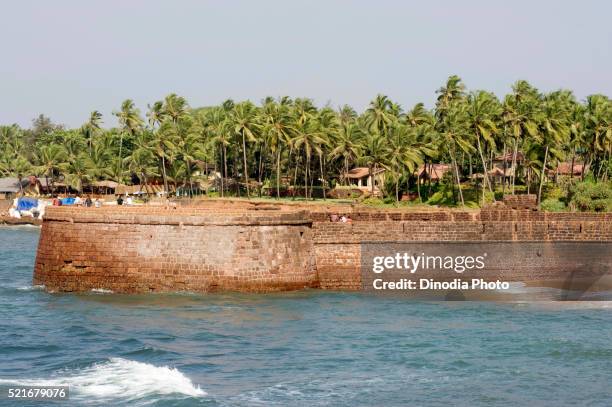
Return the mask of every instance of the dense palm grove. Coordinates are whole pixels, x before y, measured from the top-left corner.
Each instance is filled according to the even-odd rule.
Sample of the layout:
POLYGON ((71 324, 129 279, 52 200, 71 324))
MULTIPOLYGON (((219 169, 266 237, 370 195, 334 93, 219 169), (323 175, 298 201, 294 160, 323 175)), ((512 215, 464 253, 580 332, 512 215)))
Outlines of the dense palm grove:
MULTIPOLYGON (((541 196, 546 179, 544 169, 554 169, 559 162, 586 163, 585 172, 570 183, 588 182, 609 185, 612 135, 612 101, 604 95, 591 95, 582 103, 570 91, 564 90, 543 94, 525 81, 518 81, 502 101, 487 91, 467 92, 460 78, 453 76, 438 91, 434 110, 427 110, 421 102, 408 110, 379 94, 360 115, 349 106, 317 108, 310 99, 267 98, 259 103, 226 101, 219 106, 192 109, 185 99, 174 94, 150 105, 144 115, 127 99, 114 114, 119 124, 117 128, 103 129, 102 115, 95 110, 79 129, 68 129, 56 125, 41 114, 30 129, 22 129, 16 125, 0 126, 0 175, 22 177, 32 174, 48 180, 50 185, 60 180, 79 191, 93 181, 110 180, 126 184, 163 184, 166 191, 180 187, 193 194, 204 162, 220 175, 208 190, 223 196, 233 195, 254 196, 266 191, 271 196, 282 196, 290 185, 308 199, 316 191, 347 184, 344 175, 353 166, 386 169, 387 178, 381 192, 389 199, 399 199, 402 193, 416 188, 415 170, 425 163, 449 163, 453 171, 443 182, 451 192, 452 202, 458 205, 480 200, 466 195, 477 190, 474 174, 482 174, 479 180, 483 198, 494 199, 496 190, 511 193, 528 190, 541 196), (489 176, 494 155, 510 154, 516 158, 520 152, 524 156, 523 169, 500 185, 494 185, 489 176)), ((430 191, 419 192, 423 201, 429 198, 430 191)))

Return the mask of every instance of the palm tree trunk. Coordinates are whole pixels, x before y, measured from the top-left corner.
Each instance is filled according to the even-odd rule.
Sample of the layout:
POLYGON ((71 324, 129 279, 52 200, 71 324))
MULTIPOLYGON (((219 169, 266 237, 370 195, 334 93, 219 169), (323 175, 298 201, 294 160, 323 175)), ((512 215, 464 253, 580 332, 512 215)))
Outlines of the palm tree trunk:
POLYGON ((297 176, 299 164, 296 159, 296 164, 294 174, 294 178, 292 195, 292 199, 295 199, 295 197, 297 190, 297 176))
POLYGON ((320 167, 321 177, 322 183, 323 195, 323 199, 326 200, 326 193, 325 189, 326 185, 325 180, 323 168, 323 154, 321 154, 319 155, 320 167))
POLYGON ((277 159, 276 184, 277 194, 276 198, 280 200, 280 166, 281 152, 280 147, 277 147, 277 159))
POLYGON ((460 179, 459 174, 458 167, 456 159, 454 155, 450 155, 453 157, 453 165, 455 169, 456 181, 458 186, 461 205, 464 206, 465 204, 463 194, 462 192, 460 179))
POLYGON ((348 158, 346 155, 344 158, 344 164, 345 172, 343 176, 343 181, 344 185, 348 186, 349 185, 348 180, 348 158))
POLYGON ((542 170, 540 176, 540 183, 538 193, 537 202, 539 206, 541 203, 541 198, 542 188, 544 180, 546 169, 547 158, 549 149, 549 145, 546 145, 545 154, 542 170))
POLYGON ((571 165, 570 174, 570 182, 572 182, 574 177, 573 170, 575 162, 576 152, 576 147, 574 147, 573 150, 571 165))
MULTIPOLYGON (((51 184, 51 190, 52 196, 55 192, 55 189, 53 176, 52 169, 48 172, 50 172, 51 184)), ((47 177, 47 181, 48 183, 48 179, 47 177)), ((49 186, 49 184, 46 185, 49 186)))
POLYGON ((407 172, 405 173, 406 181, 406 193, 409 200, 409 198, 410 190, 409 192, 410 186, 410 179, 411 175, 407 172))
POLYGON ((166 170, 165 159, 163 152, 162 153, 162 171, 164 186, 164 194, 166 198, 168 195, 168 187, 166 170))
POLYGON ((120 141, 119 156, 120 168, 122 171, 122 152, 123 136, 123 132, 121 132, 120 137, 120 141))
POLYGON ((396 174, 395 187, 396 203, 399 204, 399 174, 396 174))
POLYGON ((507 169, 506 150, 506 141, 504 141, 503 146, 503 156, 502 154, 503 162, 503 168, 502 187, 502 194, 505 195, 506 187, 506 177, 507 169))
POLYGON ((190 160, 186 160, 187 174, 188 181, 190 186, 190 198, 194 197, 193 196, 193 192, 192 173, 191 164, 190 160))
MULTIPOLYGON (((221 167, 220 172, 219 170, 221 181, 221 197, 225 196, 224 195, 224 180, 223 167, 221 167)), ((223 152, 223 148, 221 148, 221 153, 222 159, 224 159, 223 152)), ((216 170, 215 173, 216 175, 216 170)))
POLYGON ((586 175, 588 170, 591 166, 593 161, 591 153, 588 153, 588 160, 585 160, 585 164, 583 166, 581 176, 581 180, 584 181, 586 175), (587 163, 588 161, 588 165, 587 163))
POLYGON ((431 194, 431 184, 432 176, 433 164, 430 159, 429 165, 429 169, 427 173, 428 175, 428 187, 426 197, 428 200, 431 194))
POLYGON ((468 155, 469 165, 469 174, 470 180, 473 174, 472 159, 471 154, 468 155))
POLYGON ((515 182, 517 169, 516 164, 517 154, 518 144, 518 140, 516 137, 514 140, 513 158, 512 165, 512 195, 516 194, 515 193, 515 182))
POLYGON ((304 174, 304 179, 305 195, 306 201, 308 198, 308 175, 310 164, 310 157, 307 153, 306 162, 306 166, 304 174))
POLYGON ((368 169, 370 178, 369 178, 371 185, 371 196, 374 196, 374 181, 373 172, 373 168, 372 164, 369 164, 368 169))
POLYGON ((257 169, 258 174, 258 183, 261 183, 262 168, 263 154, 263 149, 261 143, 259 146, 259 161, 257 169))
POLYGON ((247 198, 250 199, 250 193, 248 181, 247 165, 246 148, 246 141, 244 131, 242 133, 243 154, 244 171, 245 185, 246 183, 247 198))
MULTIPOLYGON (((486 163, 482 150, 480 140, 480 139, 477 135, 477 138, 478 150, 482 161, 484 174, 484 180, 485 184, 488 184, 489 189, 492 194, 493 192, 490 181, 488 177, 488 175, 486 163)), ((493 200, 495 203, 495 198, 493 193, 493 200)))
POLYGON ((531 169, 529 168, 527 168, 527 193, 529 196, 530 192, 531 181, 530 177, 531 173, 531 169))
POLYGON ((225 191, 224 184, 224 178, 226 178, 228 173, 227 164, 227 152, 225 143, 223 143, 223 166, 224 164, 222 179, 222 197, 224 197, 224 189, 225 191))

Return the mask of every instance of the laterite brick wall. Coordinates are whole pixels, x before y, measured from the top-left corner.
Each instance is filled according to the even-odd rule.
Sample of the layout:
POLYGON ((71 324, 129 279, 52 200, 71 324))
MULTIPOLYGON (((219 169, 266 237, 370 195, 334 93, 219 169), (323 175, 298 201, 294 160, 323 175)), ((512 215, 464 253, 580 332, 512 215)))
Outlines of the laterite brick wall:
MULTIPOLYGON (((612 242, 612 213, 545 213, 527 209, 513 210, 502 205, 477 211, 434 210, 419 212, 411 211, 362 209, 349 206, 312 207, 289 205, 250 205, 214 201, 197 205, 179 206, 176 210, 161 207, 48 208, 42 228, 34 275, 34 284, 43 284, 51 291, 87 291, 93 289, 108 289, 119 292, 178 291, 182 290, 201 291, 230 290, 259 292, 319 287, 324 289, 355 290, 360 288, 361 241, 429 242, 576 242, 575 252, 579 252, 579 242, 612 242), (330 214, 351 214, 352 224, 329 222, 330 214)), ((530 276, 537 277, 539 269, 522 269, 520 277, 530 276)), ((562 269, 564 263, 550 264, 548 270, 562 269)), ((515 245, 511 247, 513 257, 517 258, 515 245)))
MULTIPOLYGON (((579 242, 612 242, 612 213, 549 213, 530 210, 513 210, 500 206, 476 212, 464 211, 416 212, 380 211, 350 212, 352 224, 328 222, 331 212, 322 212, 312 213, 314 247, 317 269, 317 276, 320 286, 327 289, 359 289, 361 285, 360 265, 361 261, 360 243, 366 241, 428 242, 435 241, 447 242, 476 241, 528 242, 532 241, 551 242, 576 242, 576 252, 580 251, 579 242)), ((536 279, 540 277, 538 269, 535 267, 516 275, 517 279, 529 277, 536 279)), ((547 269, 561 270, 565 265, 560 261, 547 269)))
POLYGON ((161 208, 50 208, 43 223, 35 267, 34 284, 43 284, 51 291, 88 291, 94 289, 105 289, 121 292, 175 291, 184 290, 205 292, 219 290, 253 291, 257 292, 296 289, 316 286, 310 221, 304 212, 286 212, 270 214, 209 212, 193 210, 165 210, 161 208))

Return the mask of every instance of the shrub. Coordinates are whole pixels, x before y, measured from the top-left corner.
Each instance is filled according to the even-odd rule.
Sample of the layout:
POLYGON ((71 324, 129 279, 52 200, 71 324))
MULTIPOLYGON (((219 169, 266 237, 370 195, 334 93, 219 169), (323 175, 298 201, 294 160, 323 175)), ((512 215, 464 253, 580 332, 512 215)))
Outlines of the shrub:
POLYGON ((545 211, 552 212, 557 212, 564 211, 566 208, 565 203, 555 198, 549 198, 544 200, 543 200, 541 204, 541 209, 545 211))
POLYGON ((570 208, 582 211, 594 211, 598 212, 607 211, 612 211, 612 182, 601 183, 581 182, 571 187, 570 192, 570 208))
POLYGON ((382 199, 375 197, 369 197, 364 199, 363 198, 362 204, 372 206, 382 206, 384 205, 384 201, 382 199))

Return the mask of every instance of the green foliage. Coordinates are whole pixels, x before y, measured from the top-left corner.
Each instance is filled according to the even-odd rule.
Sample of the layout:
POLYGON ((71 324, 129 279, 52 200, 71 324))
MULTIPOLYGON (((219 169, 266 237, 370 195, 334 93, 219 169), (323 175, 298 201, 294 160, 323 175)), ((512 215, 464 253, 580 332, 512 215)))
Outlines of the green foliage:
POLYGON ((548 212, 560 212, 566 210, 566 206, 565 203, 557 198, 550 198, 543 200, 541 204, 541 209, 548 212))
POLYGON ((612 181, 599 183, 585 182, 578 183, 571 188, 570 203, 570 208, 581 211, 593 211, 597 212, 608 211, 612 211, 612 181))
MULTIPOLYGON (((382 194, 383 200, 365 200, 374 205, 408 205, 396 201, 404 192, 416 192, 416 178, 424 164, 445 163, 451 168, 440 181, 437 176, 431 181, 425 177, 418 183, 421 195, 429 204, 474 207, 482 204, 482 183, 485 187, 485 204, 503 198, 498 178, 495 194, 488 180, 499 175, 499 166, 495 170, 495 157, 502 154, 520 156, 514 176, 506 177, 506 191, 540 193, 545 208, 559 208, 571 184, 578 180, 554 176, 555 182, 546 181, 561 162, 587 163, 586 171, 577 178, 591 179, 599 185, 612 178, 612 101, 605 95, 591 95, 582 104, 567 90, 542 93, 525 81, 518 81, 503 99, 483 90, 468 91, 461 79, 453 74, 437 92, 435 108, 428 111, 421 102, 406 110, 385 95, 377 95, 361 114, 347 105, 335 110, 327 106, 317 108, 311 99, 282 97, 276 99, 268 97, 259 103, 227 100, 219 105, 192 109, 185 98, 172 94, 149 105, 144 117, 131 99, 125 100, 113 114, 119 119, 117 128, 103 129, 104 117, 95 109, 77 129, 65 129, 41 114, 30 129, 22 129, 15 125, 0 127, 0 176, 36 175, 49 179, 51 185, 61 181, 79 189, 98 180, 111 180, 123 183, 161 183, 185 190, 198 180, 214 184, 220 196, 254 194, 264 186, 278 198, 290 189, 308 198, 323 196, 327 188, 348 186, 347 172, 358 165, 374 171, 384 170, 384 185, 369 185, 371 195, 382 194), (480 180, 478 188, 471 184, 474 179, 480 180)), ((583 210, 606 210, 608 199, 601 194, 577 189, 571 193, 574 207, 583 210)))

